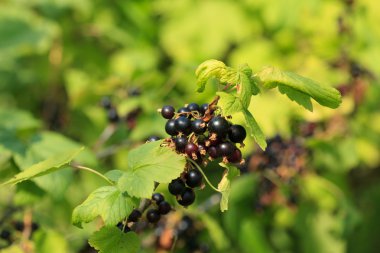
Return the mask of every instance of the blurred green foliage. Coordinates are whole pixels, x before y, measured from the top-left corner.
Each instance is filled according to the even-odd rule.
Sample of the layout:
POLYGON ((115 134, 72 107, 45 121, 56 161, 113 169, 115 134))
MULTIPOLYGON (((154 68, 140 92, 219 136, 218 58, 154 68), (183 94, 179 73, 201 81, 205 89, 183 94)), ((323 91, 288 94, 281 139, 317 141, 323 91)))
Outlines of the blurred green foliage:
MULTIPOLYGON (((380 83, 377 78, 380 68, 378 61, 380 54, 380 2, 372 0, 289 0, 285 1, 265 0, 203 0, 154 1, 42 0, 2 0, 0 6, 0 177, 4 180, 34 163, 50 157, 65 150, 85 146, 89 148, 79 156, 78 162, 104 171, 126 168, 126 156, 131 146, 142 142, 153 133, 165 137, 164 122, 156 110, 166 103, 178 107, 189 102, 205 103, 212 100, 216 88, 208 85, 205 93, 197 94, 194 71, 197 65, 209 58, 220 59, 233 67, 246 62, 255 72, 268 65, 292 71, 335 87, 353 83, 353 61, 362 71, 354 87, 337 110, 326 109, 314 104, 314 112, 307 112, 278 93, 269 92, 252 100, 250 108, 267 136, 278 134, 287 137, 295 135, 294 120, 321 122, 325 129, 303 143, 312 151, 307 163, 307 174, 300 179, 301 194, 297 209, 275 204, 261 214, 254 210, 253 198, 258 180, 254 173, 242 176, 233 183, 229 211, 221 214, 217 205, 205 214, 199 214, 195 208, 185 211, 199 216, 207 229, 202 234, 202 240, 209 243, 212 252, 252 252, 365 253, 378 252, 380 227, 380 134, 380 83), (107 126, 106 114, 99 105, 102 96, 109 96, 122 116, 138 108, 142 111, 137 118, 133 131, 122 125, 107 142, 99 146, 99 137, 107 126), (122 143, 112 156, 102 157, 110 148, 122 143)), ((90 233, 96 229, 97 224, 88 225, 81 231, 70 224, 72 209, 103 182, 92 175, 66 169, 59 172, 24 183, 14 188, 0 188, 0 221, 10 207, 33 210, 33 219, 39 223, 41 228, 33 237, 35 252, 91 252, 82 250, 90 233)), ((208 198, 212 193, 207 190, 199 193, 198 204, 208 198)), ((248 139, 244 150, 247 155, 257 147, 248 139)), ((0 253, 21 252, 16 244, 0 253)), ((220 173, 210 169, 211 180, 218 180, 220 173)), ((22 212, 15 212, 14 219, 22 219, 22 212)), ((155 252, 148 248, 140 252, 155 252)))

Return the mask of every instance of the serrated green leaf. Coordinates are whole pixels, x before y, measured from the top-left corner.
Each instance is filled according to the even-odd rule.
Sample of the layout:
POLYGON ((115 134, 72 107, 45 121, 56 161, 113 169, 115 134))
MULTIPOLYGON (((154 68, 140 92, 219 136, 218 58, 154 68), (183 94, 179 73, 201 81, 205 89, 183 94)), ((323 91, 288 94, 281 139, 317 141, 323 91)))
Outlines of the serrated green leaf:
POLYGON ((313 107, 311 101, 310 96, 307 95, 292 88, 282 85, 278 85, 278 88, 281 93, 287 95, 290 100, 294 101, 305 108, 306 109, 310 111, 313 111, 313 107))
POLYGON ((73 160, 75 156, 85 148, 81 147, 82 148, 76 149, 73 151, 61 153, 39 163, 33 165, 29 168, 23 171, 16 175, 12 178, 1 185, 16 184, 26 180, 42 176, 53 172, 61 168, 72 160, 73 160))
POLYGON ((253 136, 258 145, 261 147, 264 151, 267 145, 265 136, 260 127, 256 121, 253 116, 248 110, 245 109, 242 111, 244 116, 246 125, 250 131, 250 135, 253 136))
POLYGON ((223 62, 211 59, 206 61, 199 65, 195 72, 197 79, 197 91, 199 92, 203 92, 207 83, 207 81, 211 78, 215 78, 222 75, 226 70, 226 66, 223 62))
POLYGON ((117 182, 121 176, 122 176, 124 172, 120 170, 112 170, 107 172, 103 175, 105 176, 109 179, 114 182, 117 182))
POLYGON ((139 251, 140 245, 140 240, 136 233, 132 232, 124 233, 115 227, 103 227, 98 231, 91 235, 89 239, 89 244, 101 253, 135 253, 139 251))
POLYGON ((216 93, 220 98, 218 102, 218 106, 222 109, 224 115, 231 115, 235 113, 240 112, 243 110, 243 107, 239 99, 235 96, 231 94, 224 92, 218 92, 216 93))
POLYGON ((163 183, 169 183, 173 179, 179 176, 183 170, 186 162, 185 157, 181 156, 171 149, 167 147, 161 147, 161 141, 157 141, 144 144, 129 152, 128 157, 128 166, 126 171, 118 182, 119 189, 124 192, 125 190, 129 195, 141 198, 150 198, 154 188, 154 182, 163 183))
POLYGON ((332 108, 336 108, 340 105, 341 101, 341 95, 338 90, 327 86, 323 86, 316 82, 310 79, 291 72, 282 71, 276 68, 272 67, 268 67, 257 73, 256 72, 256 76, 260 81, 262 83, 263 87, 269 89, 277 87, 278 85, 282 85, 288 87, 292 90, 295 90, 311 97, 315 100, 320 104, 332 108))
POLYGON ((220 203, 220 210, 223 212, 227 210, 228 210, 228 202, 231 189, 231 180, 236 177, 240 175, 240 171, 237 167, 230 164, 228 164, 220 163, 219 165, 225 168, 227 168, 226 169, 222 178, 218 185, 218 190, 222 193, 222 197, 220 203))
POLYGON ((138 205, 137 200, 125 194, 121 193, 117 187, 113 186, 105 186, 98 189, 91 193, 85 201, 74 209, 72 216, 72 223, 76 226, 81 228, 83 223, 88 223, 95 219, 96 217, 101 216, 105 224, 110 226, 115 225, 124 218, 128 216, 134 208, 138 205))

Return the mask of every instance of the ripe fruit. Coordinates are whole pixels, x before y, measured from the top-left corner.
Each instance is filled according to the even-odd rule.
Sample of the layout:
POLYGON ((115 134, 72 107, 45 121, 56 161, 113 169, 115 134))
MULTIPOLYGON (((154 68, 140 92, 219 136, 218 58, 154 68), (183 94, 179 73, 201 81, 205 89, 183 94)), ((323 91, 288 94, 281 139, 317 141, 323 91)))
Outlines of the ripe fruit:
POLYGON ((172 119, 175 113, 175 111, 174 107, 173 107, 169 105, 166 105, 162 107, 161 111, 161 115, 166 119, 172 119))
POLYGON ((190 157, 192 157, 192 154, 194 154, 198 152, 198 146, 195 144, 191 142, 189 142, 185 147, 185 153, 190 157))
POLYGON ((106 96, 102 98, 101 101, 101 105, 103 108, 108 110, 109 109, 113 106, 112 105, 111 101, 109 97, 106 96))
POLYGON ((183 107, 181 108, 176 112, 181 113, 185 113, 183 114, 187 113, 190 113, 191 112, 187 107, 183 107))
POLYGON ((228 156, 227 160, 232 163, 239 163, 242 159, 242 154, 240 150, 241 149, 236 148, 232 153, 230 156, 228 156))
POLYGON ((110 108, 107 112, 107 117, 109 121, 109 122, 114 123, 118 122, 119 120, 119 116, 115 108, 110 108))
POLYGON ((178 133, 175 126, 175 120, 173 119, 169 119, 171 120, 168 120, 165 126, 165 129, 166 133, 172 136, 174 136, 178 134, 178 133))
POLYGON ((135 209, 134 209, 128 217, 127 221, 130 222, 137 222, 138 220, 141 216, 141 212, 139 210, 135 209))
POLYGON ((156 202, 157 206, 158 205, 163 201, 164 201, 164 196, 162 194, 158 193, 154 193, 152 196, 152 200, 156 202))
POLYGON ((228 135, 229 138, 232 142, 237 143, 241 143, 246 137, 246 130, 240 125, 233 125, 229 128, 228 135))
POLYGON ((1 230, 0 237, 1 238, 5 240, 9 240, 11 236, 11 234, 9 230, 3 230, 2 232, 1 230))
POLYGON ((212 146, 211 145, 208 149, 208 153, 211 158, 215 159, 219 157, 220 157, 220 153, 218 149, 216 148, 218 147, 212 146))
POLYGON ((158 210, 154 209, 149 209, 146 214, 146 216, 147 220, 151 223, 155 223, 159 221, 161 216, 158 210))
POLYGON ((206 123, 201 119, 197 119, 191 122, 191 128, 194 133, 199 134, 203 134, 206 130, 206 123))
POLYGON ((229 127, 229 123, 222 117, 218 116, 211 119, 208 125, 208 130, 212 133, 216 133, 218 137, 224 138, 223 137, 227 134, 229 127))
POLYGON ((204 115, 208 108, 208 104, 206 103, 201 105, 199 110, 202 115, 204 115))
POLYGON ((192 204, 195 200, 195 195, 194 191, 190 188, 186 188, 184 192, 181 195, 181 199, 178 200, 178 203, 183 206, 188 206, 192 204))
POLYGON ((168 188, 169 192, 174 195, 178 195, 182 193, 185 189, 185 183, 179 178, 172 180, 170 184, 169 182, 168 188))
POLYGON ((175 120, 175 127, 178 132, 187 132, 188 130, 191 126, 191 120, 184 116, 181 116, 175 120))
POLYGON ((191 111, 199 111, 200 108, 198 104, 196 103, 190 103, 189 105, 188 103, 187 109, 189 109, 191 111))
POLYGON ((124 226, 125 225, 121 222, 119 222, 116 226, 122 231, 125 233, 129 232, 130 231, 132 230, 126 225, 124 226))
POLYGON ((219 144, 218 149, 220 153, 220 155, 225 156, 229 156, 233 153, 236 148, 232 143, 228 142, 224 142, 224 143, 219 144))
POLYGON ((189 172, 185 175, 186 180, 186 184, 190 187, 192 188, 200 186, 202 184, 203 176, 199 170, 193 169, 191 170, 187 171, 189 172))
POLYGON ((177 151, 182 152, 184 152, 187 142, 187 138, 183 136, 179 136, 181 137, 176 137, 174 140, 174 141, 177 151))
POLYGON ((170 212, 171 211, 171 207, 169 203, 165 201, 162 201, 158 206, 158 210, 161 215, 164 215, 170 212))

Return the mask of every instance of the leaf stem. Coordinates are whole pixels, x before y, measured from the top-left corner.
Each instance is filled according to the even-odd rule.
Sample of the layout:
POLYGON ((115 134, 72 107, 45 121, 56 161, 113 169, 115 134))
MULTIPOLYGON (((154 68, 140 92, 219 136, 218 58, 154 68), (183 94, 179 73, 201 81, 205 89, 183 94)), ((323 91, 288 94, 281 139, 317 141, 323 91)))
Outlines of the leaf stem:
POLYGON ((105 176, 99 172, 93 169, 83 166, 74 164, 70 164, 71 167, 90 172, 102 178, 106 181, 111 185, 114 185, 114 183, 105 176))
POLYGON ((210 187, 214 190, 218 192, 222 192, 220 191, 214 186, 213 185, 209 180, 201 168, 196 162, 189 158, 186 158, 189 162, 199 170, 203 176, 210 187))

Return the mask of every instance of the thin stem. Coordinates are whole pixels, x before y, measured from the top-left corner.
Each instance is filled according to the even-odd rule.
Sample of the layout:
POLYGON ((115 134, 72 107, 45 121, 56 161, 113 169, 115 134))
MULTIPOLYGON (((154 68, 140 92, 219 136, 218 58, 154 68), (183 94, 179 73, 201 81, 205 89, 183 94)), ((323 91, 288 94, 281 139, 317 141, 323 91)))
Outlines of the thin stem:
POLYGON ((105 176, 99 172, 95 170, 84 166, 78 165, 70 164, 71 167, 90 172, 102 178, 106 181, 111 185, 114 185, 114 183, 105 176))
POLYGON ((218 192, 220 192, 216 187, 212 185, 212 184, 207 177, 201 168, 196 162, 189 158, 187 158, 188 161, 200 171, 203 176, 210 187, 214 190, 218 192))

